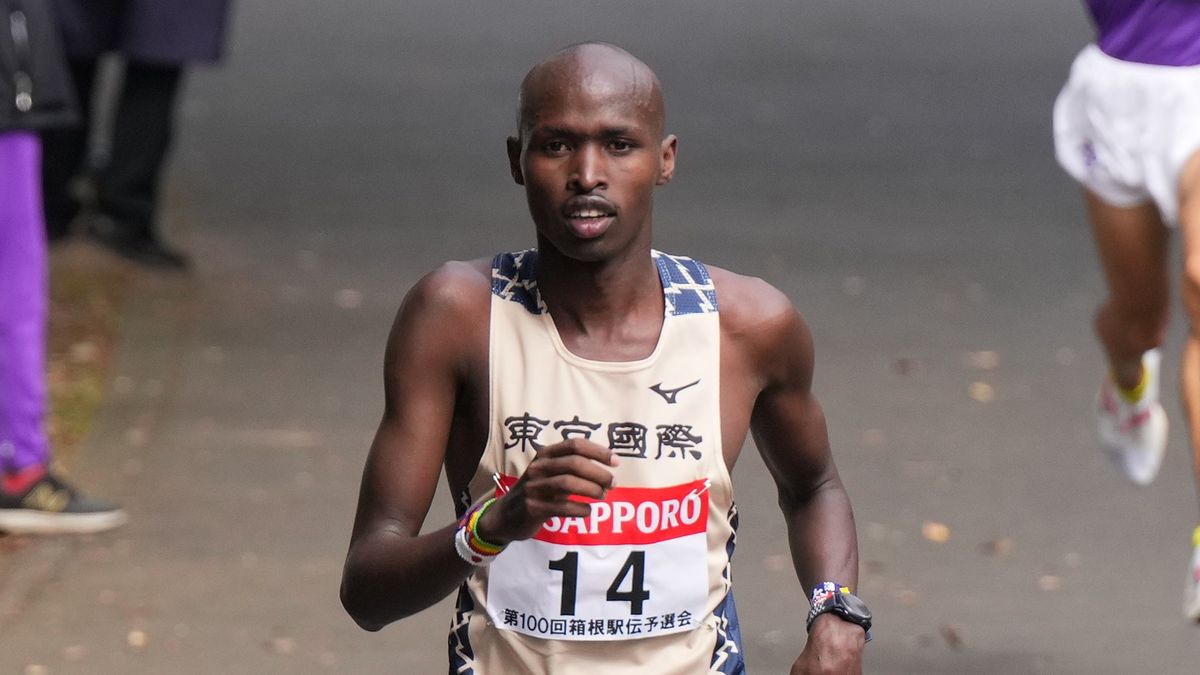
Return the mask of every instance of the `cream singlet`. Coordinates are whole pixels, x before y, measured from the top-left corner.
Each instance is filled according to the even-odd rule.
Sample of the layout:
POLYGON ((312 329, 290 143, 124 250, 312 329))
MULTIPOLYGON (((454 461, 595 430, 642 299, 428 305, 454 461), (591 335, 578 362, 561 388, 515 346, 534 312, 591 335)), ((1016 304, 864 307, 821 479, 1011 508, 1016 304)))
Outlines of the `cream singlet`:
POLYGON ((730 561, 735 543, 736 510, 721 444, 719 385, 720 326, 715 289, 705 267, 697 261, 652 250, 664 292, 665 316, 658 344, 650 356, 633 362, 603 362, 581 358, 565 348, 537 289, 537 250, 500 254, 493 259, 489 352, 489 440, 460 509, 509 489, 543 446, 574 437, 584 437, 611 448, 619 457, 612 488, 586 518, 551 518, 533 539, 511 543, 490 566, 476 570, 461 587, 449 640, 450 673, 460 675, 695 675, 705 673, 740 674, 745 672, 738 622, 731 589, 730 561))

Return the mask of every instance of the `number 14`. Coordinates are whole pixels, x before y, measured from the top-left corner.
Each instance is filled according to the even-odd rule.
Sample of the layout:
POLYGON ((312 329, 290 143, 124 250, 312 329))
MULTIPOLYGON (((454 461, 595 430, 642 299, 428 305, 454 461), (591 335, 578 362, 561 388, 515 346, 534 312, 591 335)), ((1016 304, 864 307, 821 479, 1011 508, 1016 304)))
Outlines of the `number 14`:
MULTIPOLYGON (((650 592, 644 587, 645 551, 632 551, 607 590, 606 600, 612 602, 629 602, 631 615, 642 615, 644 602, 650 598, 650 592), (620 588, 631 574, 629 591, 621 591, 620 588)), ((578 578, 578 552, 573 551, 565 554, 563 558, 548 562, 549 569, 563 573, 560 607, 560 615, 569 616, 575 615, 576 593, 578 578)))

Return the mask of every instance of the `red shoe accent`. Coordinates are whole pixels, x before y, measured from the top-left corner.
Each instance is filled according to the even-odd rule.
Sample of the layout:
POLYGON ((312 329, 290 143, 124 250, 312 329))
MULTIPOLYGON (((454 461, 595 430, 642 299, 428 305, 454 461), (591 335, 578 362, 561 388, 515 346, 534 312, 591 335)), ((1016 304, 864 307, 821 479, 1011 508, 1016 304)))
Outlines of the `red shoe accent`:
POLYGON ((0 481, 0 488, 12 495, 21 495, 47 474, 47 468, 43 465, 32 465, 10 474, 5 474, 0 481))
POLYGON ((1117 403, 1114 394, 1111 382, 1106 382, 1103 391, 1101 403, 1103 410, 1107 413, 1114 416, 1119 414, 1117 403))
POLYGON ((1129 433, 1150 419, 1151 413, 1150 408, 1146 408, 1129 417, 1122 425, 1122 432, 1129 433))

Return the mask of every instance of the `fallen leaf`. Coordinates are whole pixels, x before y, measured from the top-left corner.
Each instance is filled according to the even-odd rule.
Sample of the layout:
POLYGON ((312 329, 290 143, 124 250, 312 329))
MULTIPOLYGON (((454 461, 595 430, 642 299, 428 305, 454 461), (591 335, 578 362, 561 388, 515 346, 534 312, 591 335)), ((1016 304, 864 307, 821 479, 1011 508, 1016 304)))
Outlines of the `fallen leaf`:
POLYGON ((993 370, 999 365, 999 356, 997 352, 989 350, 967 352, 964 357, 964 363, 969 367, 981 370, 993 370))
POLYGON ((963 641, 961 628, 952 624, 946 624, 939 627, 939 632, 949 647, 954 650, 960 650, 963 645, 963 641))
POLYGON ((759 639, 759 643, 767 645, 777 645, 784 644, 788 639, 787 635, 781 630, 770 630, 763 634, 759 639))
POLYGON ((763 560, 764 567, 770 571, 775 572, 779 572, 787 570, 792 566, 792 562, 789 556, 781 554, 767 555, 763 560))
POLYGON ((939 544, 947 542, 950 537, 950 530, 945 524, 931 521, 926 521, 922 526, 922 535, 928 540, 939 544))
POLYGON ((127 635, 127 643, 129 647, 135 650, 140 650, 145 648, 149 641, 149 637, 144 631, 135 629, 130 631, 127 635))
POLYGON ((88 651, 85 645, 72 645, 63 648, 62 653, 63 658, 68 661, 82 661, 87 655, 88 651))
POLYGON ((986 542, 980 545, 980 552, 986 555, 1001 557, 1008 555, 1012 551, 1013 545, 1013 540, 1008 537, 1002 537, 986 542))
POLYGON ((968 395, 974 400, 981 403, 988 403, 994 399, 994 390, 991 385, 981 381, 971 383, 968 388, 968 395))
POLYGON ((858 276, 850 276, 843 279, 842 289, 845 294, 849 296, 856 296, 860 295, 865 291, 866 285, 866 280, 858 276))
POLYGON ((886 444, 886 436, 883 430, 879 429, 868 429, 863 432, 862 437, 862 442, 864 446, 871 447, 880 447, 886 444))
POLYGON ((113 379, 113 391, 118 394, 124 395, 132 393, 136 387, 136 383, 134 379, 126 375, 120 375, 113 379))
POLYGON ((69 349, 69 358, 72 363, 79 364, 93 363, 99 355, 99 348, 93 343, 89 341, 82 341, 71 345, 69 349))
POLYGON ((1044 591, 1058 591, 1061 587, 1061 578, 1054 575, 1043 575, 1039 580, 1039 587, 1044 591))
POLYGON ((904 376, 910 376, 918 373, 921 369, 921 362, 915 359, 904 357, 893 360, 892 367, 897 374, 904 376))
POLYGON ((134 448, 140 448, 145 446, 149 439, 149 433, 145 428, 137 427, 126 429, 125 436, 125 442, 130 446, 134 448))
POLYGON ((274 637, 269 643, 269 648, 273 653, 281 655, 289 655, 295 652, 296 647, 296 643, 294 639, 289 637, 274 637))
POLYGON ((1056 352, 1055 359, 1058 364, 1064 366, 1070 366, 1076 361, 1076 352, 1069 347, 1061 347, 1056 352))
POLYGON ((335 303, 339 308, 346 309, 354 309, 360 307, 363 301, 363 294, 357 290, 349 289, 344 289, 337 292, 335 296, 335 303))

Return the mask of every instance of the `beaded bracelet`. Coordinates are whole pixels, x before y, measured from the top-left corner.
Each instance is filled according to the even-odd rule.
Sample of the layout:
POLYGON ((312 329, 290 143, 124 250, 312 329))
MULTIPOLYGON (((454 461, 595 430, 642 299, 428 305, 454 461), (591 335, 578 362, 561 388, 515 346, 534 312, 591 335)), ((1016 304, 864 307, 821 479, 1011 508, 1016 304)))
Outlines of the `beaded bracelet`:
POLYGON ((463 560, 475 566, 487 566, 505 547, 487 542, 479 537, 477 528, 479 521, 488 508, 496 501, 493 497, 473 507, 460 519, 458 529, 455 534, 455 547, 458 554, 463 560))

